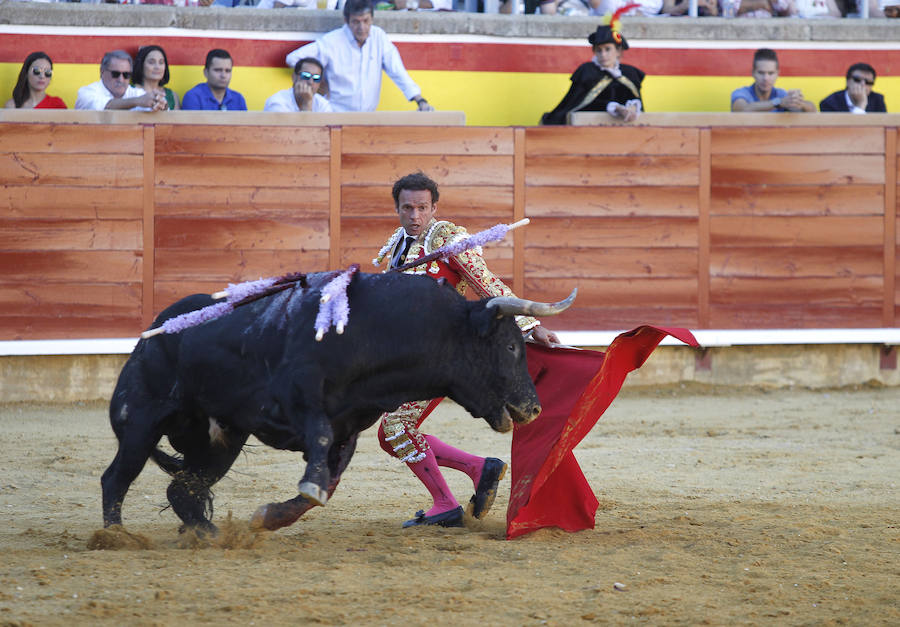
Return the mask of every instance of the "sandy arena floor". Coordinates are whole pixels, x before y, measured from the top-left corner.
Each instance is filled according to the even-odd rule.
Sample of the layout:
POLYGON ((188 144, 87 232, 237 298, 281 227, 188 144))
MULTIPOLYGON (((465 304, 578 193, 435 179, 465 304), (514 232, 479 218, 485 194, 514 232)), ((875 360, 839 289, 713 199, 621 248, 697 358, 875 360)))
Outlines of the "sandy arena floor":
MULTIPOLYGON (((0 456, 0 625, 186 624, 567 625, 574 623, 900 625, 900 389, 875 387, 851 390, 736 390, 676 386, 663 389, 627 388, 575 453, 601 502, 595 529, 575 534, 547 529, 514 541, 503 540, 508 478, 488 519, 464 529, 400 529, 400 523, 428 503, 414 476, 379 450, 373 429, 364 434, 358 451, 332 501, 279 532, 254 536, 245 522, 259 504, 292 496, 300 473, 299 457, 260 446, 249 447, 217 489, 215 520, 224 532, 211 544, 177 534, 178 520, 164 507, 167 478, 151 461, 132 487, 124 507, 125 528, 133 534, 131 549, 87 550, 88 541, 101 526, 99 477, 116 450, 103 405, 0 405, 3 445, 0 456)), ((509 439, 472 420, 457 407, 446 403, 426 424, 429 431, 475 452, 508 456, 509 439)), ((468 501, 473 486, 460 473, 447 472, 459 500, 468 501)))

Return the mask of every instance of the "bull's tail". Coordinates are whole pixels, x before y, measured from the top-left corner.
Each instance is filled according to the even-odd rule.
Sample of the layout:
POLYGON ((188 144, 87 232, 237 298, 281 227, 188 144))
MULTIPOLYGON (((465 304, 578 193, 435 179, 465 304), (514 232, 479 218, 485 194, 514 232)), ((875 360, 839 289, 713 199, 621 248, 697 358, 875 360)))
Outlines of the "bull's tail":
POLYGON ((151 453, 151 457, 153 460, 163 471, 172 476, 181 471, 184 466, 182 458, 176 457, 168 454, 156 447, 151 453))

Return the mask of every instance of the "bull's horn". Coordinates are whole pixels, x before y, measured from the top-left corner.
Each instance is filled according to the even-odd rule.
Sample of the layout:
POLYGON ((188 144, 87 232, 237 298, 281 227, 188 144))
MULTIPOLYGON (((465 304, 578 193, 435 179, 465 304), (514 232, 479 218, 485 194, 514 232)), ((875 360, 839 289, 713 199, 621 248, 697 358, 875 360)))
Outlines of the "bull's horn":
POLYGON ((543 317, 559 314, 571 306, 577 294, 577 288, 574 288, 569 296, 564 300, 554 303, 545 303, 527 300, 511 296, 500 296, 492 298, 486 304, 486 308, 497 307, 499 316, 524 315, 543 317))

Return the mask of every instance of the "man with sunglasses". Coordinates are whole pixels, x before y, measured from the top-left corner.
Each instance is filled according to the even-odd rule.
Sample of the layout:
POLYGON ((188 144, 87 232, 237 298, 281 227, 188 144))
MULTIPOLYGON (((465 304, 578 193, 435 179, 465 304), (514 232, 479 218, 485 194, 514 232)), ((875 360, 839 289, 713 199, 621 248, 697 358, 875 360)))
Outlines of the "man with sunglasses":
POLYGON ((79 88, 75 108, 83 110, 125 110, 141 107, 145 110, 159 111, 167 108, 164 91, 160 90, 146 92, 130 84, 133 62, 131 56, 123 50, 113 50, 105 54, 101 62, 100 71, 101 80, 86 86, 79 88))
POLYGON ((323 70, 320 62, 314 58, 307 57, 300 60, 295 64, 293 75, 293 87, 277 92, 268 98, 264 106, 264 111, 281 112, 299 112, 303 111, 320 112, 332 112, 333 110, 328 100, 317 92, 321 83, 323 70))
POLYGON ((372 0, 347 0, 343 7, 344 26, 325 34, 317 40, 295 50, 287 55, 286 62, 289 67, 294 67, 298 60, 305 57, 313 57, 321 61, 330 91, 329 99, 334 111, 375 111, 379 103, 383 71, 390 77, 408 100, 416 103, 419 111, 434 111, 433 107, 422 97, 421 90, 408 74, 396 47, 388 38, 384 30, 373 24, 374 5, 372 0))
POLYGON ((833 93, 821 101, 819 107, 821 112, 849 112, 857 114, 861 114, 877 112, 886 113, 887 111, 883 95, 872 91, 876 76, 875 68, 865 63, 854 63, 846 72, 846 89, 833 93))
POLYGON ((243 95, 228 88, 232 77, 233 61, 229 53, 222 49, 213 49, 208 52, 203 72, 207 82, 198 84, 186 92, 182 100, 182 110, 201 110, 214 111, 219 110, 246 111, 247 107, 243 95))

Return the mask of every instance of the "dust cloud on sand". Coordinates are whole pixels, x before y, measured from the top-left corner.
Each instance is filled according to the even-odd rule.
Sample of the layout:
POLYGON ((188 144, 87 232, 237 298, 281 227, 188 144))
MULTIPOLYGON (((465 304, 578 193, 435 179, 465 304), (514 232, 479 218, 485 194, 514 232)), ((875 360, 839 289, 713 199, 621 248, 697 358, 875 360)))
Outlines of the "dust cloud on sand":
MULTIPOLYGON (((362 435, 359 449, 328 507, 313 509, 292 526, 274 533, 255 533, 246 522, 260 504, 292 497, 303 466, 298 455, 251 445, 215 490, 215 519, 222 532, 212 539, 177 533, 179 522, 165 503, 166 476, 150 462, 131 489, 123 507, 125 528, 101 529, 99 477, 116 452, 104 405, 0 405, 0 510, 0 625, 141 624, 306 624, 569 625, 574 623, 729 624, 900 624, 900 389, 767 390, 673 386, 659 389, 627 388, 575 453, 601 502, 596 529, 573 534, 547 529, 513 541, 504 540, 508 478, 489 517, 464 529, 400 529, 400 523, 429 503, 412 474, 379 450, 373 429, 362 435)), ((498 434, 447 402, 425 425, 442 439, 478 453, 508 456, 509 436, 498 434)), ((458 472, 446 471, 452 488, 463 503, 471 496, 472 484, 458 472)))

